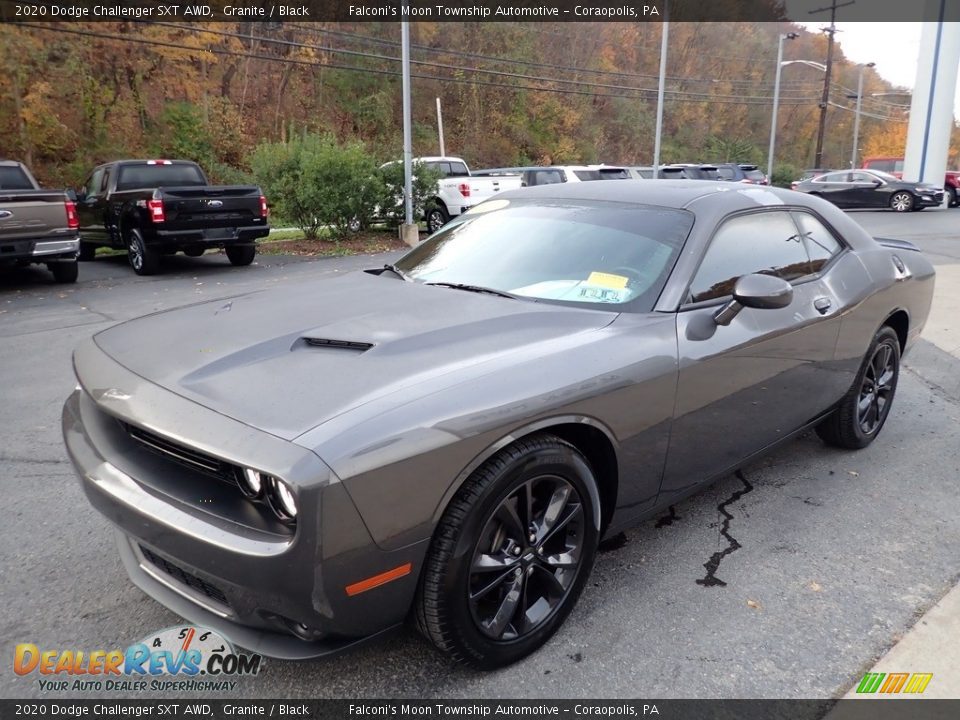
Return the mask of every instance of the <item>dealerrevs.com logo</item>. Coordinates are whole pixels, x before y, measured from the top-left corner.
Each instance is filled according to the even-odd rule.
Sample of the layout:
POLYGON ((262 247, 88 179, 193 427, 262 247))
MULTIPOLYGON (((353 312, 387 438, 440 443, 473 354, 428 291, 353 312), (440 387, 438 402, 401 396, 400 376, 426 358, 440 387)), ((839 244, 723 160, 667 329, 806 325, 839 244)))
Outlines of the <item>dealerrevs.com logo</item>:
POLYGON ((77 650, 42 649, 31 643, 17 644, 14 654, 14 672, 19 676, 36 677, 40 691, 56 691, 138 692, 145 691, 233 691, 238 684, 237 677, 256 675, 261 670, 262 658, 259 654, 238 653, 230 642, 215 631, 191 626, 176 626, 154 633, 122 650, 77 650))

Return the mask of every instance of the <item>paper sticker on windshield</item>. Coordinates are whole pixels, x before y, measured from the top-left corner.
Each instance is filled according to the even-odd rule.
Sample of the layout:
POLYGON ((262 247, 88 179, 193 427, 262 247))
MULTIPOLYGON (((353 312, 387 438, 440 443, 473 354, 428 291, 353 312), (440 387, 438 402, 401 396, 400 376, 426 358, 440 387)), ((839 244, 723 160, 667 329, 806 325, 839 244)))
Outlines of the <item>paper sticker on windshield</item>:
POLYGON ((624 289, 630 279, 620 275, 593 271, 587 279, 588 284, 606 288, 617 289, 624 289))

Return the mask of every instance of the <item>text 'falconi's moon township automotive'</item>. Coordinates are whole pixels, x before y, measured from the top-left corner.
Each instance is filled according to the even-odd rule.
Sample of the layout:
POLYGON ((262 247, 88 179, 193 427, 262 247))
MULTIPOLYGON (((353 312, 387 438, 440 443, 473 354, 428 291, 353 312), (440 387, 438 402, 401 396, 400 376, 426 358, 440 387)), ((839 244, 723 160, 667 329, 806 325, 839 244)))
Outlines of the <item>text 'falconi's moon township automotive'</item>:
POLYGON ((590 573, 599 541, 656 513, 802 430, 813 427, 829 445, 862 449, 879 435, 895 397, 901 358, 925 326, 933 291, 934 269, 912 243, 875 239, 828 201, 785 190, 696 181, 556 184, 507 192, 469 210, 393 264, 316 283, 258 292, 152 315, 101 331, 74 352, 78 386, 63 410, 63 436, 88 498, 114 524, 125 569, 138 587, 191 622, 220 631, 239 645, 272 657, 305 658, 327 655, 413 619, 424 635, 458 661, 489 669, 516 661, 544 644, 569 615, 590 573))

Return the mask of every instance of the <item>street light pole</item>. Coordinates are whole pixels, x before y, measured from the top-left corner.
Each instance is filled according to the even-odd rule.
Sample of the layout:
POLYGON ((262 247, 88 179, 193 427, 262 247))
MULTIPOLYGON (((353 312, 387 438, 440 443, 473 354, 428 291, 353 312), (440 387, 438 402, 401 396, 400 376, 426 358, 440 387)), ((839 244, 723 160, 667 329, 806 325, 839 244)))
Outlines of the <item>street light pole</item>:
POLYGON ((866 64, 861 65, 859 74, 854 127, 852 155, 851 158, 851 168, 857 168, 857 162, 859 138, 859 132, 863 89, 864 71, 868 68, 874 67, 875 63, 871 62, 866 64))
POLYGON ((669 31, 669 21, 666 16, 662 23, 661 51, 659 73, 658 96, 653 165, 653 179, 659 178, 660 157, 663 119, 663 109, 665 89, 665 81, 666 65, 669 31))
POLYGON ((781 72, 783 61, 783 48, 785 39, 795 39, 799 33, 791 32, 784 34, 779 34, 777 61, 771 126, 768 154, 767 174, 768 182, 772 182, 774 157, 778 112, 781 72))

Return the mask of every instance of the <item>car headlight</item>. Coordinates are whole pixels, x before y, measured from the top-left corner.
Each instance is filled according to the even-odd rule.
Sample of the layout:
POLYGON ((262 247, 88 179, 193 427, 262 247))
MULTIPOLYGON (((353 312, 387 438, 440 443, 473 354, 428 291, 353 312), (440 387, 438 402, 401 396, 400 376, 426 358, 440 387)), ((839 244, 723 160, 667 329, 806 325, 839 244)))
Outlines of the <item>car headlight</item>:
POLYGON ((238 484, 245 495, 251 498, 255 498, 260 497, 263 491, 264 482, 266 475, 250 468, 244 468, 238 479, 238 484))
POLYGON ((266 486, 267 497, 270 505, 280 520, 288 523, 292 523, 296 521, 297 513, 297 507, 295 495, 288 485, 281 480, 272 476, 267 476, 268 480, 266 486))

